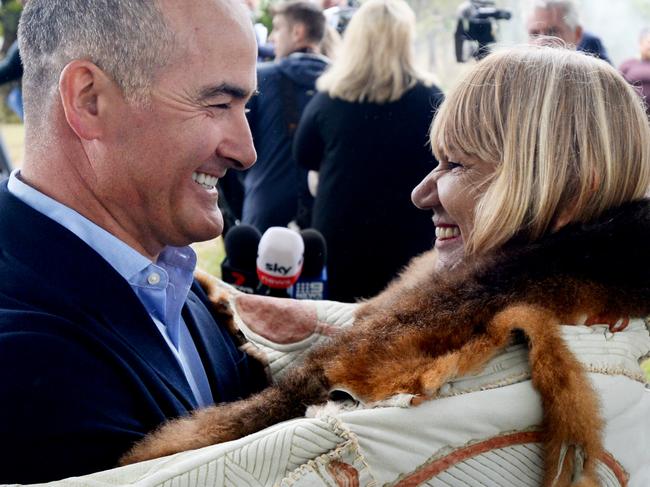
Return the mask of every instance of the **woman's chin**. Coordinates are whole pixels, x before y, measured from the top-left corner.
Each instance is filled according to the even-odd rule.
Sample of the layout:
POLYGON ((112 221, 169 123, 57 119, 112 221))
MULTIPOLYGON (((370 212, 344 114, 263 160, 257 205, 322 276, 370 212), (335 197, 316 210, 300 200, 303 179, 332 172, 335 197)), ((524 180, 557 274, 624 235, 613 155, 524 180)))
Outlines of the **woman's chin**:
POLYGON ((437 265, 436 263, 437 270, 449 270, 459 264, 463 259, 465 254, 464 249, 464 244, 461 236, 457 236, 457 237, 445 239, 437 239, 435 245, 437 252, 437 265))

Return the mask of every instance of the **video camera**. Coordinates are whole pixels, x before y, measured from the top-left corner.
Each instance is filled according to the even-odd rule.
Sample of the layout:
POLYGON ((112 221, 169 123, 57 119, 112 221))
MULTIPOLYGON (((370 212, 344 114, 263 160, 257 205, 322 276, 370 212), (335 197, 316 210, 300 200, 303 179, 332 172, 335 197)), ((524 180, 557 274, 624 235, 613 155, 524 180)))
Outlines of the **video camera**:
POLYGON ((494 7, 496 2, 489 0, 468 0, 459 7, 457 28, 454 36, 455 40, 455 50, 457 62, 465 62, 471 56, 479 61, 489 53, 489 45, 495 42, 493 31, 493 22, 497 20, 509 20, 512 12, 494 7))

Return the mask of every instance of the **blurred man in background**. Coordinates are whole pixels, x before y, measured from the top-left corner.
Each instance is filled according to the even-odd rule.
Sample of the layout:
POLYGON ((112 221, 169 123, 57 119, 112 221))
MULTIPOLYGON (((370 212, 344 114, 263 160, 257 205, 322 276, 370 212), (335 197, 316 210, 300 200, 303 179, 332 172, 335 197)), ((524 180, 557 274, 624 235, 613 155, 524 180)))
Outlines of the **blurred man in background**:
POLYGON ((319 53, 319 45, 324 37, 326 21, 321 9, 313 3, 301 1, 280 4, 274 12, 273 27, 270 37, 276 51, 276 62, 258 65, 258 95, 250 101, 248 117, 258 158, 257 164, 246 173, 244 180, 245 189, 242 222, 255 226, 262 232, 272 226, 285 226, 295 219, 300 227, 309 226, 313 198, 307 189, 307 170, 298 167, 291 153, 293 136, 303 109, 314 93, 316 80, 328 65, 328 60, 319 53))
POLYGON ((578 50, 592 54, 610 63, 605 47, 599 38, 583 30, 579 20, 579 15, 575 3, 571 0, 533 0, 532 9, 527 21, 527 30, 531 41, 540 36, 558 37, 568 45, 573 46, 578 50))

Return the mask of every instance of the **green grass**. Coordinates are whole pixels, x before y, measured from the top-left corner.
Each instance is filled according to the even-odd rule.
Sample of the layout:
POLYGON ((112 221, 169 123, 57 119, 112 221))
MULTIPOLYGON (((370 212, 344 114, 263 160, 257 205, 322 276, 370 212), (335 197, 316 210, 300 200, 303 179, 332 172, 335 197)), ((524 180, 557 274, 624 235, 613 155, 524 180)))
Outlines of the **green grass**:
POLYGON ((225 251, 222 237, 217 237, 218 238, 209 241, 192 244, 192 247, 197 255, 197 267, 209 273, 218 277, 221 277, 221 272, 220 265, 225 257, 225 251))
POLYGON ((646 376, 646 380, 650 383, 650 359, 647 360, 641 364, 642 367, 645 372, 646 376))
POLYGON ((24 125, 17 123, 13 124, 0 124, 0 134, 2 138, 2 141, 9 156, 13 167, 20 167, 22 163, 24 151, 24 125))

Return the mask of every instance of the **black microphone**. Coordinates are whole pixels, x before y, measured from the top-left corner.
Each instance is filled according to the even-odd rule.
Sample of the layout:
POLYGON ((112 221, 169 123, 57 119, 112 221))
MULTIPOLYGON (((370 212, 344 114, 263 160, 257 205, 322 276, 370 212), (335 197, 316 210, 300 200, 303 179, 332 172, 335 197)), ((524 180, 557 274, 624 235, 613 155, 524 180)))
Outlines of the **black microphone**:
POLYGON ((255 227, 244 224, 240 224, 231 228, 227 233, 224 239, 226 257, 221 265, 222 280, 240 290, 246 293, 254 294, 259 285, 259 282, 256 269, 256 262, 258 246, 261 238, 261 234, 255 227))
POLYGON ((257 257, 257 273, 260 283, 257 293, 262 295, 286 298, 290 297, 288 290, 297 280, 302 270, 304 246, 303 240, 297 232, 284 227, 271 227, 263 234, 259 243, 257 257))
POLYGON ((298 280, 292 288, 292 297, 298 299, 324 300, 328 298, 327 279, 327 270, 326 266, 327 258, 327 248, 325 239, 321 233, 314 229, 305 229, 300 232, 304 243, 304 262, 302 271, 298 280))

